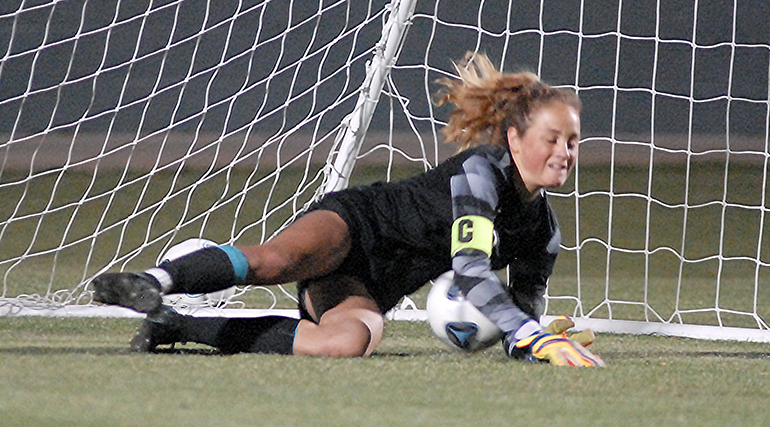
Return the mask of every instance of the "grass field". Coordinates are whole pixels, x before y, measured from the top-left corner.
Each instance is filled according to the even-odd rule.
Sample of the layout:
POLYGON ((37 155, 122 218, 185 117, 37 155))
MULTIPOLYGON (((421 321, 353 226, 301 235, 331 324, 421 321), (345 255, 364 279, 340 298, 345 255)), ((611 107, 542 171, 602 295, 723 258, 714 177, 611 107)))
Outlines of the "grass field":
MULTIPOLYGON (((146 355, 129 353, 128 343, 138 319, 70 319, 0 317, 0 426, 133 426, 156 425, 205 426, 386 425, 390 426, 563 425, 579 426, 764 425, 770 417, 770 345, 643 336, 600 335, 594 350, 603 356, 609 367, 599 370, 575 370, 507 361, 499 348, 470 356, 446 350, 423 323, 389 322, 382 345, 372 357, 355 361, 254 355, 219 356, 204 348, 186 345, 171 353, 146 355)), ((603 167, 581 169, 579 210, 574 197, 552 197, 567 248, 581 244, 579 264, 576 250, 563 251, 549 286, 551 296, 577 295, 578 272, 583 308, 605 307, 598 317, 611 309, 615 318, 642 320, 654 310, 666 319, 677 309, 714 308, 756 313, 770 319, 770 289, 754 284, 766 282, 770 240, 761 209, 737 209, 737 205, 761 206, 764 200, 761 167, 732 168, 725 185, 723 165, 694 165, 688 189, 684 187, 682 166, 660 167, 651 183, 645 167, 621 167, 612 172, 603 167), (685 222, 684 193, 690 205, 685 222), (649 308, 625 302, 647 301, 649 308), (610 202, 609 191, 621 196, 610 202)), ((222 221, 236 209, 227 203, 205 220, 194 218, 217 197, 222 201, 222 188, 237 189, 250 179, 248 172, 235 171, 228 183, 219 177, 158 206, 157 215, 141 214, 121 229, 119 221, 138 208, 160 201, 172 184, 167 176, 155 176, 144 197, 136 184, 117 195, 103 222, 107 227, 91 242, 106 196, 96 196, 116 184, 112 176, 91 189, 88 174, 68 176, 51 206, 63 206, 44 217, 20 217, 50 203, 45 191, 53 179, 5 191, 8 200, 24 200, 15 213, 12 202, 0 211, 2 218, 16 218, 4 227, 0 249, 3 296, 72 288, 116 256, 129 254, 147 233, 155 236, 182 220, 185 224, 176 239, 204 230, 206 238, 225 240, 231 227, 222 221), (67 204, 85 198, 89 208, 67 204)), ((130 256, 125 269, 145 268, 155 257, 162 243, 130 256)), ((730 326, 757 327, 750 316, 721 312, 721 321, 730 326)), ((248 208, 260 210, 266 190, 259 186, 249 190, 248 208)), ((574 313, 575 300, 553 300, 548 313, 574 313)), ((717 321, 714 311, 684 315, 689 322, 714 325, 717 321)), ((277 208, 275 217, 263 225, 272 230, 288 216, 289 207, 277 208)), ((261 293, 249 293, 246 305, 261 308, 270 301, 261 293)), ((298 176, 286 170, 290 184, 276 190, 275 200, 283 200, 298 176)), ((418 306, 424 307, 425 291, 416 295, 418 306)), ((284 297, 278 307, 292 307, 294 302, 284 297)), ((260 225, 243 238, 261 235, 260 225)), ((253 212, 247 209, 240 222, 249 221, 253 212)), ((571 181, 563 191, 569 194, 576 184, 571 181)), ((180 181, 195 181, 195 172, 180 181)))
POLYGON ((17 318, 1 317, 0 326, 0 371, 3 377, 0 392, 0 423, 4 426, 215 426, 496 426, 527 425, 588 426, 761 426, 770 418, 770 349, 769 345, 644 336, 600 335, 593 349, 607 360, 606 369, 576 369, 526 364, 505 359, 499 346, 472 356, 449 351, 432 336, 425 322, 389 322, 383 343, 371 358, 343 360, 265 355, 220 356, 203 347, 181 346, 172 352, 157 354, 130 353, 127 344, 139 319, 95 319, 17 318))

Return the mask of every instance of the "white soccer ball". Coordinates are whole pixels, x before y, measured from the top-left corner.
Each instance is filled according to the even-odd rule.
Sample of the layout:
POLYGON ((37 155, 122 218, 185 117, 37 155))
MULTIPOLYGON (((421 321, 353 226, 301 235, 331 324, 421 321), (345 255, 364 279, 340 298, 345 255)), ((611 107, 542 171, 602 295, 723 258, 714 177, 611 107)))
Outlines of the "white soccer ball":
POLYGON ((169 261, 177 259, 196 251, 205 248, 219 246, 217 243, 210 240, 199 238, 191 238, 175 245, 168 249, 166 253, 160 258, 160 264, 169 261))
POLYGON ((162 300, 163 300, 163 304, 177 308, 183 308, 202 307, 207 305, 207 299, 205 294, 192 294, 184 293, 182 294, 173 294, 163 295, 162 300))
POLYGON ((427 311, 429 324, 435 335, 443 342, 451 348, 468 352, 481 350, 499 342, 503 335, 499 328, 464 297, 458 287, 454 285, 453 271, 449 271, 435 279, 427 299, 427 311))
MULTIPOLYGON (((182 308, 208 306, 216 306, 225 302, 236 293, 236 287, 231 287, 224 290, 206 294, 171 294, 162 296, 164 304, 182 308)), ((182 257, 203 248, 219 246, 217 243, 210 240, 198 238, 193 238, 182 242, 173 246, 161 257, 160 264, 182 257)))

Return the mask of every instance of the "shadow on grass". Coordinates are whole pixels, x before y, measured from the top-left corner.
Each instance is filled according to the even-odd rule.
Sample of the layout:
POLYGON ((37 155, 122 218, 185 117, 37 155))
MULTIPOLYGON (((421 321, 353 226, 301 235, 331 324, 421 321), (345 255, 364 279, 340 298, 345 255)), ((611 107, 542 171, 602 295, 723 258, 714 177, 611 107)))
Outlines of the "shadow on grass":
MULTIPOLYGON (((60 347, 38 346, 21 346, 19 347, 10 347, 0 348, 0 354, 9 355, 31 355, 35 356, 76 354, 106 356, 125 355, 133 355, 144 354, 138 352, 132 350, 128 347, 114 348, 116 347, 60 347)), ((153 352, 145 354, 191 355, 212 356, 217 356, 222 355, 216 349, 196 348, 158 348, 153 352)))
MULTIPOLYGON (((150 354, 155 355, 222 356, 233 356, 230 354, 225 354, 214 348, 206 347, 171 347, 167 346, 156 348, 153 352, 145 353, 137 352, 128 347, 74 347, 52 346, 20 346, 16 347, 0 347, 0 355, 37 356, 68 355, 76 354, 102 356, 118 356, 150 354)), ((434 352, 417 350, 419 351, 375 351, 367 358, 378 359, 406 359, 424 357, 473 357, 477 355, 445 352, 439 351, 434 352)), ((235 355, 249 353, 236 353, 235 355)))
POLYGON ((19 355, 52 355, 75 354, 110 355, 121 355, 130 354, 131 350, 126 348, 92 347, 61 347, 39 346, 20 346, 18 347, 8 347, 0 348, 0 354, 10 355, 14 354, 19 355))

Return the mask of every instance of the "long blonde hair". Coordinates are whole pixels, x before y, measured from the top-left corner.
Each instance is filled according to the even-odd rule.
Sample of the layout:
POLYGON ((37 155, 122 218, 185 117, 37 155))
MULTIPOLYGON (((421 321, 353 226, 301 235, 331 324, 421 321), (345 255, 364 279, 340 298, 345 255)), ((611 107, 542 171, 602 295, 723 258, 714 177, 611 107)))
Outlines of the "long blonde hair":
POLYGON ((507 130, 511 127, 515 127, 521 136, 529 128, 529 117, 535 111, 545 105, 558 101, 573 107, 580 113, 581 103, 576 93, 568 89, 554 88, 540 81, 536 75, 528 72, 516 73, 502 73, 497 70, 486 55, 472 52, 468 52, 462 62, 453 64, 461 79, 457 80, 445 78, 436 81, 444 87, 436 94, 435 101, 436 105, 450 103, 455 106, 447 125, 442 131, 447 142, 457 143, 461 150, 481 144, 491 144, 507 146, 507 130))

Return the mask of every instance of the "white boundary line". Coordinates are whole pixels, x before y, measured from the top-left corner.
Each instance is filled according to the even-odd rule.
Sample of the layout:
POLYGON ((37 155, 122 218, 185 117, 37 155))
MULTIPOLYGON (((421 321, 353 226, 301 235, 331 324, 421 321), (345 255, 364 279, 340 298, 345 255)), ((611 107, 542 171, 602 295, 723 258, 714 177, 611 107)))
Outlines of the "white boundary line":
MULTIPOLYGON (((577 330, 590 329, 600 333, 669 336, 709 340, 722 340, 770 343, 770 330, 666 323, 599 319, 577 317, 573 318, 577 330)), ((146 315, 129 309, 115 306, 75 305, 43 309, 9 305, 0 305, 0 316, 17 317, 33 316, 48 317, 94 317, 117 318, 141 318, 146 315)), ((298 318, 299 314, 297 309, 246 309, 201 307, 189 309, 179 309, 180 313, 203 317, 256 317, 270 315, 277 315, 298 318)), ((425 310, 393 310, 386 315, 389 320, 408 321, 427 321, 427 314, 425 310)), ((556 316, 546 315, 540 320, 543 325, 550 323, 556 316)))
MULTIPOLYGON (((56 317, 60 318, 77 317, 129 318, 143 318, 147 315, 133 310, 117 306, 71 305, 53 308, 41 308, 14 306, 0 306, 0 316, 17 317, 56 317)), ((246 309, 201 307, 175 309, 181 313, 201 317, 257 317, 269 315, 275 315, 298 318, 300 313, 295 309, 246 309)))
MULTIPOLYGON (((770 343, 770 330, 712 326, 678 324, 668 323, 598 319, 577 317, 572 319, 576 322, 576 330, 590 329, 600 333, 609 333, 643 335, 672 336, 708 340, 721 340, 770 343)), ((547 324, 556 316, 543 316, 540 323, 547 324)))

